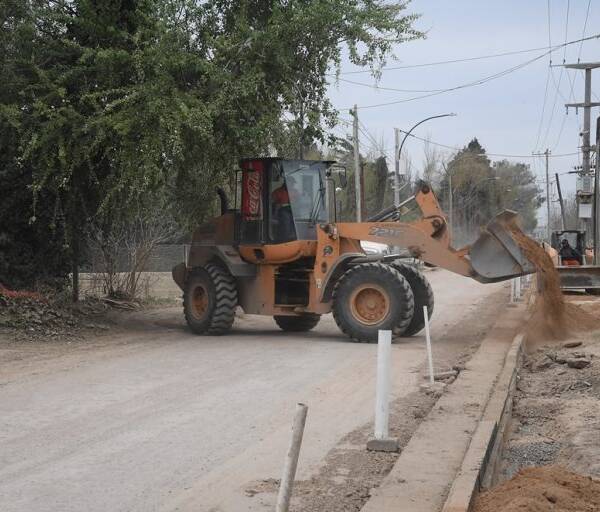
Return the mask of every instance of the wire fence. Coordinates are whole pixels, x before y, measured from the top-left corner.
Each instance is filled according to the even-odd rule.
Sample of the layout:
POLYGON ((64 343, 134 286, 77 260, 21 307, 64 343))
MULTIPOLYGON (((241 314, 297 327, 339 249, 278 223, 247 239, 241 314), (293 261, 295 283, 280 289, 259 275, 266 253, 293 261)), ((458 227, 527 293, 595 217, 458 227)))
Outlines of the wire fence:
MULTIPOLYGON (((170 272, 175 265, 185 261, 187 250, 190 244, 159 244, 152 252, 143 270, 146 272, 170 272)), ((103 261, 102 254, 98 251, 89 251, 86 263, 81 266, 81 272, 99 272, 103 271, 103 261)), ((130 270, 128 263, 127 253, 124 247, 122 252, 116 256, 115 267, 116 272, 126 272, 130 270)))

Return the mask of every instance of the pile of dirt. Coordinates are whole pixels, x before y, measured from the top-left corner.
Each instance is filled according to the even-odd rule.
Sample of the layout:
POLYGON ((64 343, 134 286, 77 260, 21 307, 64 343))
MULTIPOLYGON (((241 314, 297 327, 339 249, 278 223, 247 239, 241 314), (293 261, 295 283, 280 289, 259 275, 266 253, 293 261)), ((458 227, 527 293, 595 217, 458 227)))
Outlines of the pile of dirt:
POLYGON ((523 469, 512 479, 477 497, 474 508, 474 512, 545 512, 549 511, 558 512, 591 512, 600 510, 600 482, 569 471, 559 466, 543 466, 523 469))
POLYGON ((527 338, 529 343, 552 340, 563 340, 572 332, 600 329, 600 319, 574 304, 566 302, 560 287, 560 276, 554 265, 552 260, 543 247, 523 233, 515 220, 506 225, 526 258, 535 265, 537 280, 537 292, 532 315, 527 327, 527 338))

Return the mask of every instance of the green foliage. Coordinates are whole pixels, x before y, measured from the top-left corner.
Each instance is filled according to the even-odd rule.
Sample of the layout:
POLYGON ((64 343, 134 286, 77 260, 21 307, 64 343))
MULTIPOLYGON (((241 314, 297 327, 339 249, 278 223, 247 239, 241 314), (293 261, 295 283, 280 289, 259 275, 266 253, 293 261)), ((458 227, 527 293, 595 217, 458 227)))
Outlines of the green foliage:
POLYGON ((26 78, 11 60, 16 52, 28 51, 31 32, 28 22, 28 12, 25 3, 16 0, 5 2, 0 8, 0 71, 3 77, 0 87, 0 200, 0 282, 11 288, 33 287, 45 283, 61 284, 68 272, 68 256, 62 220, 51 195, 44 191, 39 193, 37 209, 34 215, 32 191, 33 179, 31 168, 22 163, 22 142, 26 128, 22 122, 24 116, 21 108, 20 95, 26 78))
MULTIPOLYGON (((0 147, 12 147, 1 163, 4 175, 26 200, 17 215, 22 225, 26 218, 38 230, 55 229, 50 237, 65 242, 59 256, 80 260, 80 243, 91 221, 101 216, 130 215, 131 206, 161 193, 182 226, 193 227, 212 209, 215 185, 232 180, 232 169, 240 157, 267 155, 273 148, 308 147, 315 141, 323 141, 336 115, 326 97, 327 71, 338 66, 345 47, 352 63, 377 69, 389 55, 394 44, 423 36, 411 27, 416 16, 405 13, 407 2, 389 3, 383 0, 210 0, 203 2, 192 0, 5 0, 0 9, 0 61, 3 80, 0 86, 0 147)), ((11 215, 0 217, 0 224, 15 223, 11 215)), ((31 240, 34 249, 43 241, 31 240)))

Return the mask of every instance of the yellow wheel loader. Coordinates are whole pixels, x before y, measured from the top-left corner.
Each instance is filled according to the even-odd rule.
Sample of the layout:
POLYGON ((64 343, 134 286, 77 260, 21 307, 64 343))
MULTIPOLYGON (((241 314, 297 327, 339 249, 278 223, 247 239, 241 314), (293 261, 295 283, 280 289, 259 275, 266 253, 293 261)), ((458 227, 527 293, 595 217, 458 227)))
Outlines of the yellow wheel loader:
POLYGON ((484 283, 501 281, 535 271, 504 225, 517 214, 506 210, 491 222, 472 246, 456 250, 451 247, 448 224, 429 185, 421 181, 413 197, 378 214, 366 222, 337 222, 335 206, 334 162, 260 158, 241 160, 239 204, 230 209, 224 193, 220 191, 221 215, 195 229, 186 261, 173 268, 173 279, 183 291, 185 317, 191 330, 198 334, 220 335, 226 333, 233 324, 236 307, 240 306, 245 313, 271 316, 283 331, 307 331, 316 326, 321 315, 331 312, 339 328, 351 339, 362 342, 376 342, 378 329, 392 330, 395 336, 410 336, 424 328, 423 305, 433 314, 433 292, 424 275, 413 266, 401 262, 396 256, 366 255, 359 242, 370 241, 406 249, 412 257, 484 283))

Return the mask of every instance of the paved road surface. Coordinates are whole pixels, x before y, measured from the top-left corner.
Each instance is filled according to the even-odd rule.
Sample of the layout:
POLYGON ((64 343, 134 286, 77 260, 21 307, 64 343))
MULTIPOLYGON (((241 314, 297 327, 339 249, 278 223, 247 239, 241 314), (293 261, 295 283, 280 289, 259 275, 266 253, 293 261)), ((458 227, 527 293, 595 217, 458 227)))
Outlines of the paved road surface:
MULTIPOLYGON (((231 337, 195 337, 184 329, 180 312, 171 310, 150 313, 129 333, 69 347, 48 357, 33 356, 2 364, 2 353, 9 354, 6 348, 0 351, 0 508, 1 512, 78 511, 186 511, 237 512, 273 509, 272 495, 245 496, 244 490, 253 480, 279 477, 295 404, 299 400, 310 405, 300 463, 300 479, 311 475, 325 455, 344 435, 372 419, 376 345, 350 343, 340 335, 331 317, 326 317, 310 335, 285 335, 275 329, 271 319, 250 317, 239 320, 231 337)), ((443 343, 444 331, 462 320, 503 285, 484 285, 441 271, 428 273, 436 294, 436 310, 432 324, 434 343, 443 343)), ((423 338, 418 336, 393 345, 394 392, 397 397, 415 391, 419 382, 416 371, 424 361, 423 338)))

